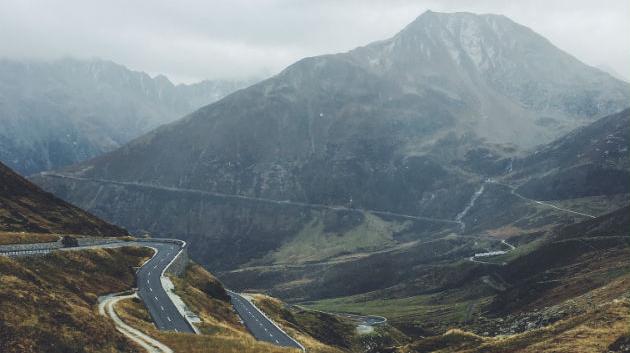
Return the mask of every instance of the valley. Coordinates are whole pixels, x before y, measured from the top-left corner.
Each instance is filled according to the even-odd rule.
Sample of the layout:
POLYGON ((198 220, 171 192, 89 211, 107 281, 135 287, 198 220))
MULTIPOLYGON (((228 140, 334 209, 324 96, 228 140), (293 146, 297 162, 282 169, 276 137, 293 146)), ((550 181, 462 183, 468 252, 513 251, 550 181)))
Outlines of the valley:
MULTIPOLYGON (((630 84, 579 60, 537 32, 502 15, 427 11, 387 37, 344 52, 302 57, 262 81, 216 80, 182 85, 101 59, 39 61, 0 59, 0 121, 6 122, 0 141, 0 351, 14 353, 148 352, 153 353, 254 353, 594 352, 630 352, 630 84)), ((214 55, 236 52, 250 40, 209 49, 214 55)), ((199 35, 181 46, 217 37, 199 35)), ((272 60, 252 50, 250 60, 272 60)), ((274 58, 293 52, 280 46, 274 58)), ((205 58, 185 70, 214 61, 205 58)), ((203 19, 189 27, 212 25, 203 19)), ((253 30, 245 25, 238 34, 253 30)))

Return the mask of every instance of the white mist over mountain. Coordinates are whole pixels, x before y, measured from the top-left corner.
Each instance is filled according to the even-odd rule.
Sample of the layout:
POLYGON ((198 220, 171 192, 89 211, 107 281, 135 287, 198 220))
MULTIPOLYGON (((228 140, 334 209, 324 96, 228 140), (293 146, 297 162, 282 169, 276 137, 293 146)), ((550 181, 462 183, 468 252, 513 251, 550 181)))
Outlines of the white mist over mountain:
POLYGON ((551 1, 535 0, 523 2, 493 0, 473 1, 454 0, 394 1, 290 1, 278 0, 256 1, 211 1, 183 0, 176 4, 165 0, 87 2, 78 0, 22 1, 0 2, 0 56, 19 58, 31 57, 49 59, 68 55, 80 58, 99 57, 115 61, 133 69, 157 74, 162 73, 178 82, 190 83, 204 79, 267 77, 278 72, 299 58, 333 52, 343 52, 368 43, 377 38, 387 38, 395 34, 402 24, 411 22, 417 15, 429 9, 440 12, 455 12, 462 11, 502 14, 534 30, 549 39, 555 45, 591 65, 606 64, 625 77, 630 77, 630 2, 623 0, 596 1, 592 0, 566 1, 551 1))

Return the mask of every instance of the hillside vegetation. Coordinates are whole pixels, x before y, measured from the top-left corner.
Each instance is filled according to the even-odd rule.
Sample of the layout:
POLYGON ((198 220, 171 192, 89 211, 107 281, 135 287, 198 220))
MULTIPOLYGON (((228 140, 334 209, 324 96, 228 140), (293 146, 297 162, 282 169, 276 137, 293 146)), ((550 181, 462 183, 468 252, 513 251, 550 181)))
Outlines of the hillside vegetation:
POLYGON ((133 266, 140 266, 151 254, 151 249, 125 247, 125 248, 64 252, 55 252, 44 257, 11 258, 0 256, 0 352, 7 353, 108 353, 114 352, 137 353, 143 352, 116 330, 112 322, 100 316, 96 309, 98 296, 130 289, 134 284, 133 266))
POLYGON ((374 327, 367 333, 359 333, 356 322, 347 317, 332 314, 320 311, 311 310, 301 307, 289 305, 278 299, 261 294, 251 294, 251 298, 260 309, 290 335, 303 344, 308 352, 334 353, 349 352, 361 353, 366 352, 378 352, 385 347, 399 345, 408 341, 406 336, 390 326, 385 324, 374 327))
POLYGON ((12 232, 4 232, 0 231, 0 245, 15 244, 20 244, 43 243, 54 242, 58 240, 59 236, 53 234, 41 233, 12 232))
POLYGON ((114 236, 128 235, 127 231, 104 221, 79 208, 72 205, 42 190, 4 165, 0 162, 0 231, 43 233, 66 233, 91 235, 114 236))
POLYGON ((626 234, 630 226, 630 208, 626 207, 609 214, 554 230, 527 249, 489 265, 469 262, 468 266, 477 269, 456 286, 412 297, 397 297, 386 291, 306 303, 306 305, 323 310, 383 315, 389 318, 392 325, 415 337, 427 337, 391 350, 398 352, 585 352, 620 351, 630 332, 630 237, 626 234))

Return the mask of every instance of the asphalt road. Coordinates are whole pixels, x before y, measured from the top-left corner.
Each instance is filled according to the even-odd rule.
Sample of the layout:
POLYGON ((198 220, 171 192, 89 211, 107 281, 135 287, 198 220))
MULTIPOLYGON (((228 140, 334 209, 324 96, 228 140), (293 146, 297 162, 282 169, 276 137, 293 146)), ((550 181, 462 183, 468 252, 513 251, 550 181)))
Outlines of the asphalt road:
POLYGON ((145 243, 144 246, 150 246, 157 249, 157 253, 139 269, 137 273, 138 295, 144 302, 154 322, 158 329, 168 331, 195 333, 189 323, 179 312, 165 291, 161 283, 161 274, 174 258, 181 248, 179 244, 157 243, 145 243))
POLYGON ((232 304, 248 329, 256 339, 269 342, 276 345, 297 348, 303 350, 303 347, 280 329, 251 303, 241 295, 232 291, 228 291, 229 296, 230 294, 232 304))

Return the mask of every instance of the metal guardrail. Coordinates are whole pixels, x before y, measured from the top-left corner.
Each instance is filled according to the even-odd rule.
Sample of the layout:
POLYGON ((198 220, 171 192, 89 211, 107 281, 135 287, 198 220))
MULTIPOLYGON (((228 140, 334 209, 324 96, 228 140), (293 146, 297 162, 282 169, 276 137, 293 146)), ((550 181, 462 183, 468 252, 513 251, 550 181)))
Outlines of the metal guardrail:
POLYGON ((52 248, 50 249, 44 249, 22 250, 16 250, 0 252, 0 255, 11 257, 25 256, 32 255, 36 256, 37 255, 41 255, 41 256, 50 254, 53 251, 59 249, 57 248, 52 248))
MULTIPOLYGON (((0 246, 0 256, 18 257, 19 256, 33 256, 50 254, 54 250, 73 249, 73 247, 64 247, 55 241, 54 243, 20 244, 14 244, 17 245, 31 246, 27 249, 12 249, 10 245, 0 246), (6 250, 2 250, 4 246, 6 250)), ((146 238, 130 240, 112 239, 99 239, 79 238, 79 245, 77 250, 84 248, 95 246, 112 244, 139 243, 147 242, 148 243, 168 243, 181 245, 180 246, 182 250, 188 245, 185 241, 177 239, 159 238, 146 238)))

